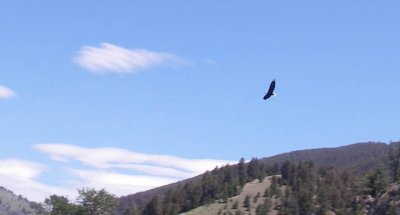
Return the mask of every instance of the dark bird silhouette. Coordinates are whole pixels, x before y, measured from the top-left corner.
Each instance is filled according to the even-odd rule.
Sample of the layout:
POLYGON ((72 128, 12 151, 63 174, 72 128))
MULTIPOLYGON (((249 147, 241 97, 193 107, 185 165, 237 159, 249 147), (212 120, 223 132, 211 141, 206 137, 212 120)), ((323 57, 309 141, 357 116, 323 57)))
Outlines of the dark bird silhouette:
POLYGON ((275 84, 275 80, 273 80, 270 84, 269 88, 267 92, 264 96, 263 99, 265 100, 269 98, 274 95, 276 94, 274 94, 275 84))

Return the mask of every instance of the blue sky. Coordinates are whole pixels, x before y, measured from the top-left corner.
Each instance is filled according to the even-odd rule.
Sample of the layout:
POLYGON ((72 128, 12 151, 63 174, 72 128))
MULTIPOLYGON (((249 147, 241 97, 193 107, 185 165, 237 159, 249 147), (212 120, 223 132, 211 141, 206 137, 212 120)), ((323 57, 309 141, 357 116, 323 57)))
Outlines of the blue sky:
POLYGON ((8 188, 33 200, 40 201, 52 193, 73 196, 77 188, 87 186, 106 189, 118 195, 124 195, 186 178, 227 162, 235 162, 242 158, 263 157, 299 149, 340 146, 362 141, 379 141, 386 142, 399 140, 400 80, 400 30, 398 26, 400 5, 398 1, 157 1, 74 1, 48 1, 31 2, 5 1, 0 8, 0 25, 2 30, 0 44, 0 144, 0 185, 8 188), (267 101, 261 100, 271 79, 277 80, 277 96, 267 101))

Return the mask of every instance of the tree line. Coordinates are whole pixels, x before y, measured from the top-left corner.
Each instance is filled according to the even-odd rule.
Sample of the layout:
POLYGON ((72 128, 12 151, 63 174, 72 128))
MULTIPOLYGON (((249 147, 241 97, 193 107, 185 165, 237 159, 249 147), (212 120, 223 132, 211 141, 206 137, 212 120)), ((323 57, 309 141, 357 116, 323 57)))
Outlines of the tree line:
MULTIPOLYGON (((399 207, 394 203, 399 200, 399 195, 390 196, 386 203, 379 204, 378 198, 386 191, 389 184, 400 183, 400 152, 399 147, 392 146, 388 154, 388 160, 378 168, 373 169, 360 176, 354 175, 351 169, 339 170, 332 166, 317 166, 311 161, 289 162, 270 164, 255 158, 246 163, 242 157, 236 165, 228 165, 206 172, 194 180, 190 180, 166 191, 158 193, 143 207, 132 207, 123 212, 123 215, 174 215, 185 212, 200 206, 217 202, 226 203, 228 199, 241 193, 242 189, 246 183, 256 180, 262 181, 266 176, 280 176, 272 178, 271 185, 264 193, 265 202, 257 208, 256 215, 266 214, 271 210, 277 210, 280 214, 309 215, 313 214, 322 215, 330 211, 339 215, 344 214, 362 214, 366 211, 376 211, 370 214, 393 214, 400 213, 399 207), (279 202, 279 205, 273 205, 272 202, 279 202), (272 199, 279 199, 279 201, 272 201, 272 199)), ((105 215, 116 213, 113 208, 118 205, 118 199, 103 189, 99 191, 87 188, 78 190, 78 197, 76 201, 72 202, 63 196, 52 195, 44 201, 45 215, 105 215)), ((251 202, 249 195, 245 204, 250 208, 251 202)))
MULTIPOLYGON (((281 214, 307 215, 312 214, 322 215, 330 211, 339 215, 344 214, 361 214, 366 210, 373 210, 378 211, 376 203, 366 201, 365 199, 377 199, 385 190, 388 184, 400 181, 400 149, 392 145, 388 155, 388 161, 382 165, 369 171, 362 175, 353 175, 352 169, 339 170, 332 166, 317 166, 311 161, 302 161, 295 163, 287 161, 282 164, 268 164, 255 158, 246 164, 243 158, 235 165, 228 165, 209 171, 202 175, 200 179, 193 180, 162 193, 156 194, 144 208, 131 208, 125 211, 124 215, 174 215, 185 212, 200 206, 217 202, 224 203, 231 197, 238 195, 245 184, 256 179, 262 180, 265 176, 278 175, 268 192, 272 192, 275 199, 278 195, 280 204, 276 209, 281 214)), ((268 197, 266 202, 257 209, 258 214, 265 214, 266 210, 271 210, 273 205, 268 205, 268 197)), ((392 211, 394 207, 385 209, 385 211, 392 211)))
POLYGON ((109 193, 104 189, 98 191, 93 188, 83 188, 78 190, 78 196, 76 202, 71 202, 68 198, 64 196, 52 195, 44 200, 44 214, 49 215, 108 215, 112 214, 112 209, 119 203, 114 195, 109 193))

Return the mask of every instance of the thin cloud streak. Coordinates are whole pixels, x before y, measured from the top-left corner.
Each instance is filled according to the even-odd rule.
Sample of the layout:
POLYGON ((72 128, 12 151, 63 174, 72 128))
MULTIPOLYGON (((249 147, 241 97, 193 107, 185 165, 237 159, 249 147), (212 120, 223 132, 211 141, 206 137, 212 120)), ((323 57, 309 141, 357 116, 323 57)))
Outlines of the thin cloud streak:
POLYGON ((7 99, 12 98, 16 96, 16 93, 12 90, 11 89, 4 86, 0 85, 0 99, 7 99))
POLYGON ((175 66, 184 64, 184 61, 176 55, 170 53, 160 52, 156 52, 144 49, 128 49, 108 43, 101 43, 99 47, 89 46, 83 46, 77 55, 74 59, 74 62, 80 66, 94 73, 117 73, 121 74, 130 73, 135 73, 139 71, 146 70, 158 66, 166 65, 169 66, 175 66))
POLYGON ((187 159, 174 156, 153 154, 145 154, 112 147, 104 148, 89 148, 66 144, 36 144, 34 148, 48 155, 51 159, 58 161, 67 162, 71 160, 76 160, 89 167, 100 169, 105 169, 118 168, 140 170, 148 174, 159 175, 169 176, 179 174, 182 176, 194 176, 200 174, 217 166, 222 166, 229 163, 234 163, 234 161, 206 159, 187 159), (162 171, 153 172, 154 168, 162 171))
POLYGON ((163 176, 177 178, 188 178, 193 176, 193 174, 189 172, 182 171, 169 168, 156 166, 140 164, 114 164, 113 166, 116 168, 139 171, 145 174, 163 176))
POLYGON ((77 197, 76 188, 91 187, 96 189, 100 189, 104 188, 108 191, 118 196, 127 195, 172 183, 201 174, 218 166, 222 166, 235 161, 204 159, 189 159, 168 155, 146 154, 113 147, 103 148, 90 148, 67 144, 36 144, 33 148, 46 154, 55 163, 48 163, 46 166, 40 163, 12 158, 8 159, 0 160, 0 185, 5 187, 11 190, 18 195, 22 195, 32 201, 43 202, 45 198, 55 194, 58 195, 66 196, 72 200, 77 197), (41 176, 48 174, 56 174, 64 178, 56 185, 51 185, 47 182, 42 182, 41 176))
MULTIPOLYGON (((33 148, 47 155, 51 160, 55 161, 58 168, 65 169, 65 179, 63 187, 69 190, 69 194, 74 191, 68 187, 80 188, 83 187, 92 187, 96 189, 100 189, 104 188, 110 192, 118 196, 127 195, 172 183, 201 174, 208 170, 212 170, 217 166, 222 166, 229 163, 236 163, 235 161, 204 159, 188 159, 169 155, 149 154, 140 153, 119 148, 112 147, 102 148, 90 148, 67 144, 36 144, 33 148)), ((37 173, 31 175, 39 175, 37 173)))

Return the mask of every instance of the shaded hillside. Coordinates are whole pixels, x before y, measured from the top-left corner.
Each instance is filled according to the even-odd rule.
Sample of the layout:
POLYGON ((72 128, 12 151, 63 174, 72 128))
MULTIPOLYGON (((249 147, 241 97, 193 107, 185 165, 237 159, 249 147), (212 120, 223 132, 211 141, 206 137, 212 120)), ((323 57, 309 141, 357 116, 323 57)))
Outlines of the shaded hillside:
MULTIPOLYGON (((281 164, 287 160, 296 163, 302 161, 313 161, 316 166, 329 166, 331 165, 340 170, 351 168, 354 174, 361 174, 371 169, 387 163, 387 156, 390 146, 384 143, 376 143, 370 142, 368 143, 359 143, 333 148, 325 148, 302 150, 276 155, 271 157, 263 158, 262 161, 268 163, 276 163, 281 164)), ((391 143, 395 145, 399 143, 391 143)))
POLYGON ((41 213, 37 212, 42 210, 41 206, 39 204, 30 202, 24 198, 21 197, 16 195, 10 191, 2 187, 0 187, 0 214, 3 215, 34 215, 39 214, 41 213))
MULTIPOLYGON (((265 174, 270 174, 275 173, 286 160, 296 163, 300 161, 312 161, 316 167, 327 166, 332 166, 340 170, 347 169, 351 169, 357 176, 374 169, 379 166, 386 166, 388 159, 389 145, 382 143, 370 143, 360 143, 334 148, 313 149, 296 151, 261 159, 261 160, 254 159, 248 164, 241 167, 246 169, 246 174, 250 174, 252 166, 257 162, 257 169, 265 174)), ((147 191, 123 197, 120 198, 120 204, 116 211, 120 214, 142 214, 144 209, 155 201, 159 201, 156 196, 162 198, 166 195, 170 195, 175 192, 186 192, 188 188, 193 189, 199 189, 203 199, 204 195, 208 195, 207 191, 202 190, 205 176, 213 178, 215 182, 211 184, 217 184, 211 195, 206 198, 215 198, 227 195, 226 188, 219 188, 218 186, 227 186, 228 183, 224 177, 227 177, 226 173, 220 172, 232 171, 235 177, 240 177, 240 164, 220 168, 220 170, 215 170, 206 175, 202 175, 186 180, 147 191), (226 174, 221 176, 216 176, 212 174, 226 174)), ((175 200, 174 207, 179 207, 174 209, 178 211, 186 211, 182 207, 188 208, 195 207, 212 200, 194 200, 181 204, 189 204, 191 207, 180 205, 179 200, 175 200)), ((248 182, 258 177, 247 177, 244 182, 248 182)), ((239 187, 243 187, 243 181, 239 182, 235 182, 239 187)), ((228 196, 230 198, 232 193, 228 196)))
POLYGON ((201 176, 197 176, 192 178, 181 181, 163 186, 152 189, 147 191, 139 192, 138 193, 126 196, 123 196, 119 198, 119 204, 115 211, 116 214, 125 214, 126 211, 135 211, 139 210, 149 203, 151 200, 155 195, 165 193, 169 190, 173 189, 180 186, 184 186, 187 183, 198 180, 202 177, 201 176))

